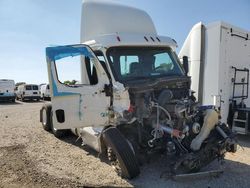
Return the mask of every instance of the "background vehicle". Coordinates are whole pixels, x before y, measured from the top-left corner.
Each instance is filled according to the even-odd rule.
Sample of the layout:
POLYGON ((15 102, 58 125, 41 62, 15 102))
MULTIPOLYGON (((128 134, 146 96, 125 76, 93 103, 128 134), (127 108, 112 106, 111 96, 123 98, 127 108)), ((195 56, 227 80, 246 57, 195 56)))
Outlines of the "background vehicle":
POLYGON ((32 84, 22 84, 24 85, 19 85, 16 93, 17 96, 16 97, 22 101, 27 100, 32 100, 36 99, 38 101, 40 100, 39 89, 38 85, 32 84))
POLYGON ((195 25, 190 32, 179 54, 179 57, 185 56, 189 56, 190 71, 190 75, 192 79, 191 88, 192 90, 196 91, 195 95, 200 103, 204 105, 215 105, 219 107, 222 118, 222 122, 227 123, 232 127, 233 131, 243 134, 248 134, 250 131, 250 112, 249 83, 250 55, 250 32, 223 22, 217 22, 205 25, 201 23, 195 25))
POLYGON ((50 99, 50 88, 49 84, 44 84, 40 85, 40 96, 43 100, 47 100, 50 99))
POLYGON ((14 80, 6 79, 0 79, 0 101, 10 101, 15 102, 15 95, 14 90, 15 84, 14 80))
POLYGON ((184 61, 182 66, 175 52, 176 42, 169 37, 159 36, 149 15, 143 11, 134 8, 101 1, 86 1, 83 3, 81 41, 84 44, 53 47, 46 48, 47 63, 49 79, 51 90, 51 103, 45 103, 40 112, 40 120, 45 130, 51 130, 56 137, 61 137, 69 129, 82 139, 83 143, 106 155, 111 163, 123 177, 132 178, 140 173, 138 162, 141 162, 140 156, 144 157, 156 152, 165 154, 167 161, 171 156, 176 161, 172 169, 173 173, 178 173, 182 167, 188 172, 197 170, 217 158, 223 157, 226 151, 236 152, 234 138, 227 126, 219 122, 217 112, 211 107, 201 107, 196 102, 190 91, 190 79, 187 75, 188 71, 188 62, 184 61), (66 75, 70 67, 77 65, 72 78, 68 79, 66 75), (63 84, 65 79, 72 80, 82 80, 74 85, 63 84), (74 56, 76 60, 81 60, 78 65, 74 60, 74 56), (76 78, 79 72, 80 79, 76 78), (65 63, 66 68, 61 69, 65 63))

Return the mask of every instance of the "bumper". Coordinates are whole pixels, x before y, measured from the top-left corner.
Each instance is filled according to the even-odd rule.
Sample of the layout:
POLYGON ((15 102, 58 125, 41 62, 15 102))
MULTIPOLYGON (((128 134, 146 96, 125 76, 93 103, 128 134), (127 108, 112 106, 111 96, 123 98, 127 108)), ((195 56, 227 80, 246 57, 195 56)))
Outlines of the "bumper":
POLYGON ((1 95, 3 96, 0 95, 0 101, 6 101, 13 100, 11 101, 15 100, 15 96, 5 96, 1 95))
POLYGON ((23 99, 26 100, 40 99, 40 96, 23 96, 23 99))

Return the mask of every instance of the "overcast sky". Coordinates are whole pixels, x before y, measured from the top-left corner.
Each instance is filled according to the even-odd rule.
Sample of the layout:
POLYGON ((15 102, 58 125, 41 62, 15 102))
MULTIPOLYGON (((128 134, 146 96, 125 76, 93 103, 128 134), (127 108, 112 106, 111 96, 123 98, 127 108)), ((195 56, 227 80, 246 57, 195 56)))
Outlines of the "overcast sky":
MULTIPOLYGON (((81 0, 0 0, 0 78, 14 79, 17 82, 25 81, 27 83, 34 83, 38 84, 47 82, 47 74, 45 58, 45 47, 53 45, 75 44, 80 42, 80 30, 81 0)), ((145 0, 116 0, 116 1, 145 10, 152 18, 159 34, 169 36, 176 40, 180 48, 193 25, 200 21, 204 22, 205 24, 216 21, 221 20, 245 29, 250 31, 250 0, 172 0, 157 0, 153 1, 145 0)))

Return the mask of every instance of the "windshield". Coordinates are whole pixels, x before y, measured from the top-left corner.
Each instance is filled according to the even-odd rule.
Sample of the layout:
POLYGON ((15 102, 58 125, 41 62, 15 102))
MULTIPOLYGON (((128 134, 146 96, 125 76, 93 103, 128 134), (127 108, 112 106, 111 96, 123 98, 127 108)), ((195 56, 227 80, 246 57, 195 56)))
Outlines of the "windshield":
POLYGON ((32 90, 32 86, 28 85, 25 86, 26 90, 32 90))
POLYGON ((38 90, 38 86, 33 86, 33 90, 38 90))
POLYGON ((31 85, 26 85, 25 88, 27 90, 38 90, 38 86, 34 85, 33 86, 31 85))
POLYGON ((159 47, 146 47, 148 48, 142 47, 118 47, 114 48, 110 48, 107 52, 107 56, 117 79, 121 81, 125 81, 137 79, 152 78, 158 77, 175 76, 183 76, 184 74, 179 64, 176 56, 170 48, 164 47, 165 48, 159 47))

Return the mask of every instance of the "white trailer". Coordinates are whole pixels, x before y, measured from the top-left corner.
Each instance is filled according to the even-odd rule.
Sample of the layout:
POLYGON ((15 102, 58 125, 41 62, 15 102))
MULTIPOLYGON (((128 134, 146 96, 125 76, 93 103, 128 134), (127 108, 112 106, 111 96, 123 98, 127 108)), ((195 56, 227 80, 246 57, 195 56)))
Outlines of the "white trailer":
POLYGON ((15 84, 14 80, 6 79, 0 79, 0 101, 10 101, 15 102, 15 91, 14 93, 15 84))
POLYGON ((16 95, 17 99, 20 99, 21 101, 30 100, 34 100, 34 99, 38 101, 40 100, 39 87, 38 85, 34 84, 22 84, 24 85, 19 85, 17 89, 16 95))
MULTIPOLYGON (((233 118, 234 114, 237 122, 237 113, 234 113, 236 108, 245 108, 245 115, 250 115, 247 106, 250 107, 249 88, 250 50, 250 32, 245 30, 223 22, 217 22, 205 25, 201 23, 196 24, 191 30, 182 47, 179 54, 179 57, 188 56, 190 68, 189 74, 191 77, 191 89, 196 92, 195 95, 200 103, 204 105, 215 105, 220 108, 221 116, 221 121, 227 123, 232 126, 235 131, 242 133, 247 133, 249 129, 247 130, 246 126, 241 125, 242 129, 238 129, 232 124, 236 125, 233 118)), ((250 124, 249 120, 246 116, 240 124, 245 123, 245 125, 250 124)))

